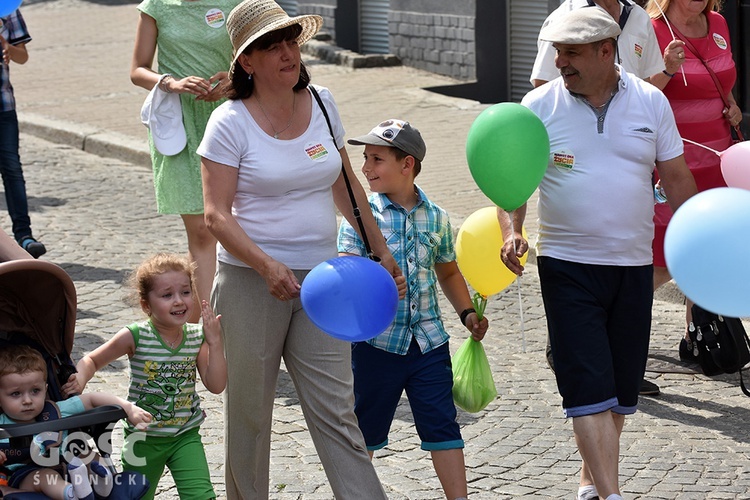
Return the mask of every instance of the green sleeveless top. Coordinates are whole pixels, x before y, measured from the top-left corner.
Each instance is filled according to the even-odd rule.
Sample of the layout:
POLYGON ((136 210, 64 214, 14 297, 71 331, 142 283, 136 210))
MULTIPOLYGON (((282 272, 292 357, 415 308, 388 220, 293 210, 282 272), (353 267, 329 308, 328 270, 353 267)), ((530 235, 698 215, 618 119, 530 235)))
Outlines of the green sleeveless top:
MULTIPOLYGON (((202 325, 189 323, 183 326, 183 338, 180 345, 172 349, 163 341, 150 320, 140 323, 135 323, 127 327, 133 336, 135 347, 135 353, 130 359, 130 385, 128 395, 129 401, 151 413, 154 418, 147 428, 147 434, 153 436, 174 436, 199 426, 204 421, 204 414, 200 407, 200 399, 195 389, 197 357, 204 339, 202 325)), ((128 424, 127 431, 137 431, 132 425, 128 424)))

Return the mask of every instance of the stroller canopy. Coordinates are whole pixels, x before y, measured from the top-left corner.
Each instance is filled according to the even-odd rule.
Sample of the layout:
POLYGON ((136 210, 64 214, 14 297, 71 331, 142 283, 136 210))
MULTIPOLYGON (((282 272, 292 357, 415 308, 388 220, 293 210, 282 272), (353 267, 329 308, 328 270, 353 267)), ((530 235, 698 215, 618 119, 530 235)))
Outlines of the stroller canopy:
POLYGON ((72 350, 76 316, 76 291, 70 276, 60 267, 50 262, 27 259, 0 263, 0 333, 9 334, 21 333, 34 340, 52 356, 65 352, 69 357, 72 350))

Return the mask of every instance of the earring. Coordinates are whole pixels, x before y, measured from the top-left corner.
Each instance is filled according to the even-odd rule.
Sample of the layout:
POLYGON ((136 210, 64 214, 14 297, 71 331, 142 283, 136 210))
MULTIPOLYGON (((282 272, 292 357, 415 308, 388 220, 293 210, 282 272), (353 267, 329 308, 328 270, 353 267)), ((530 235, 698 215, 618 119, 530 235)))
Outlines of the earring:
POLYGON ((249 72, 248 76, 248 80, 251 81, 253 77, 251 72, 250 74, 249 72))

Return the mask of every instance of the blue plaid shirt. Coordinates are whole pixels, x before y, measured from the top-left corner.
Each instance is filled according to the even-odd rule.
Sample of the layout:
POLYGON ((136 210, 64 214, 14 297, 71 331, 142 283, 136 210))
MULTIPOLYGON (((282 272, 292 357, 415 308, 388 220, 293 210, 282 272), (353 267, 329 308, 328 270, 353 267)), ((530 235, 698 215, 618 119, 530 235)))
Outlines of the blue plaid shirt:
MULTIPOLYGON (((435 264, 452 262, 456 259, 452 230, 447 212, 429 200, 421 189, 415 187, 418 197, 417 204, 408 212, 400 206, 391 202, 386 195, 375 193, 370 196, 369 203, 376 221, 386 240, 389 248, 406 278, 407 284, 406 297, 400 301, 394 322, 388 330, 368 342, 372 346, 393 353, 405 355, 413 338, 416 338, 422 352, 427 352, 447 342, 449 337, 443 325, 438 304, 437 277, 434 270, 435 264)), ((362 240, 347 221, 343 220, 339 230, 338 251, 365 256, 366 252, 362 240)))
MULTIPOLYGON (((0 29, 0 35, 8 41, 12 45, 17 45, 30 42, 31 38, 27 30, 25 22, 19 10, 16 11, 0 19, 2 26, 0 29)), ((8 64, 0 63, 0 112, 15 110, 15 100, 13 92, 13 88, 10 82, 9 68, 8 64)))

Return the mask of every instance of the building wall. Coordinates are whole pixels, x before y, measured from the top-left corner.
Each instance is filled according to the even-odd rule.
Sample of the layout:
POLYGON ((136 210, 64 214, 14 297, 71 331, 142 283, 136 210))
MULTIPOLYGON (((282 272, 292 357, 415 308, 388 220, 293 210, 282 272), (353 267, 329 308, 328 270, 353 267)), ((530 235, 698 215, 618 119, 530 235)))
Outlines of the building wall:
POLYGON ((404 64, 440 74, 446 75, 465 80, 470 80, 476 78, 476 53, 474 23, 474 17, 476 8, 475 0, 391 0, 391 11, 389 15, 389 41, 391 52, 398 56, 404 64))
POLYGON ((464 80, 474 79, 476 75, 474 16, 443 14, 428 14, 413 12, 392 10, 389 14, 389 43, 392 53, 399 57, 403 64, 464 80))
MULTIPOLYGON (((322 30, 331 35, 334 40, 336 39, 336 22, 337 0, 317 0, 313 1, 299 0, 297 8, 298 15, 307 14, 315 14, 321 16, 324 22, 322 30)), ((351 0, 341 0, 344 1, 353 1, 351 0)))

